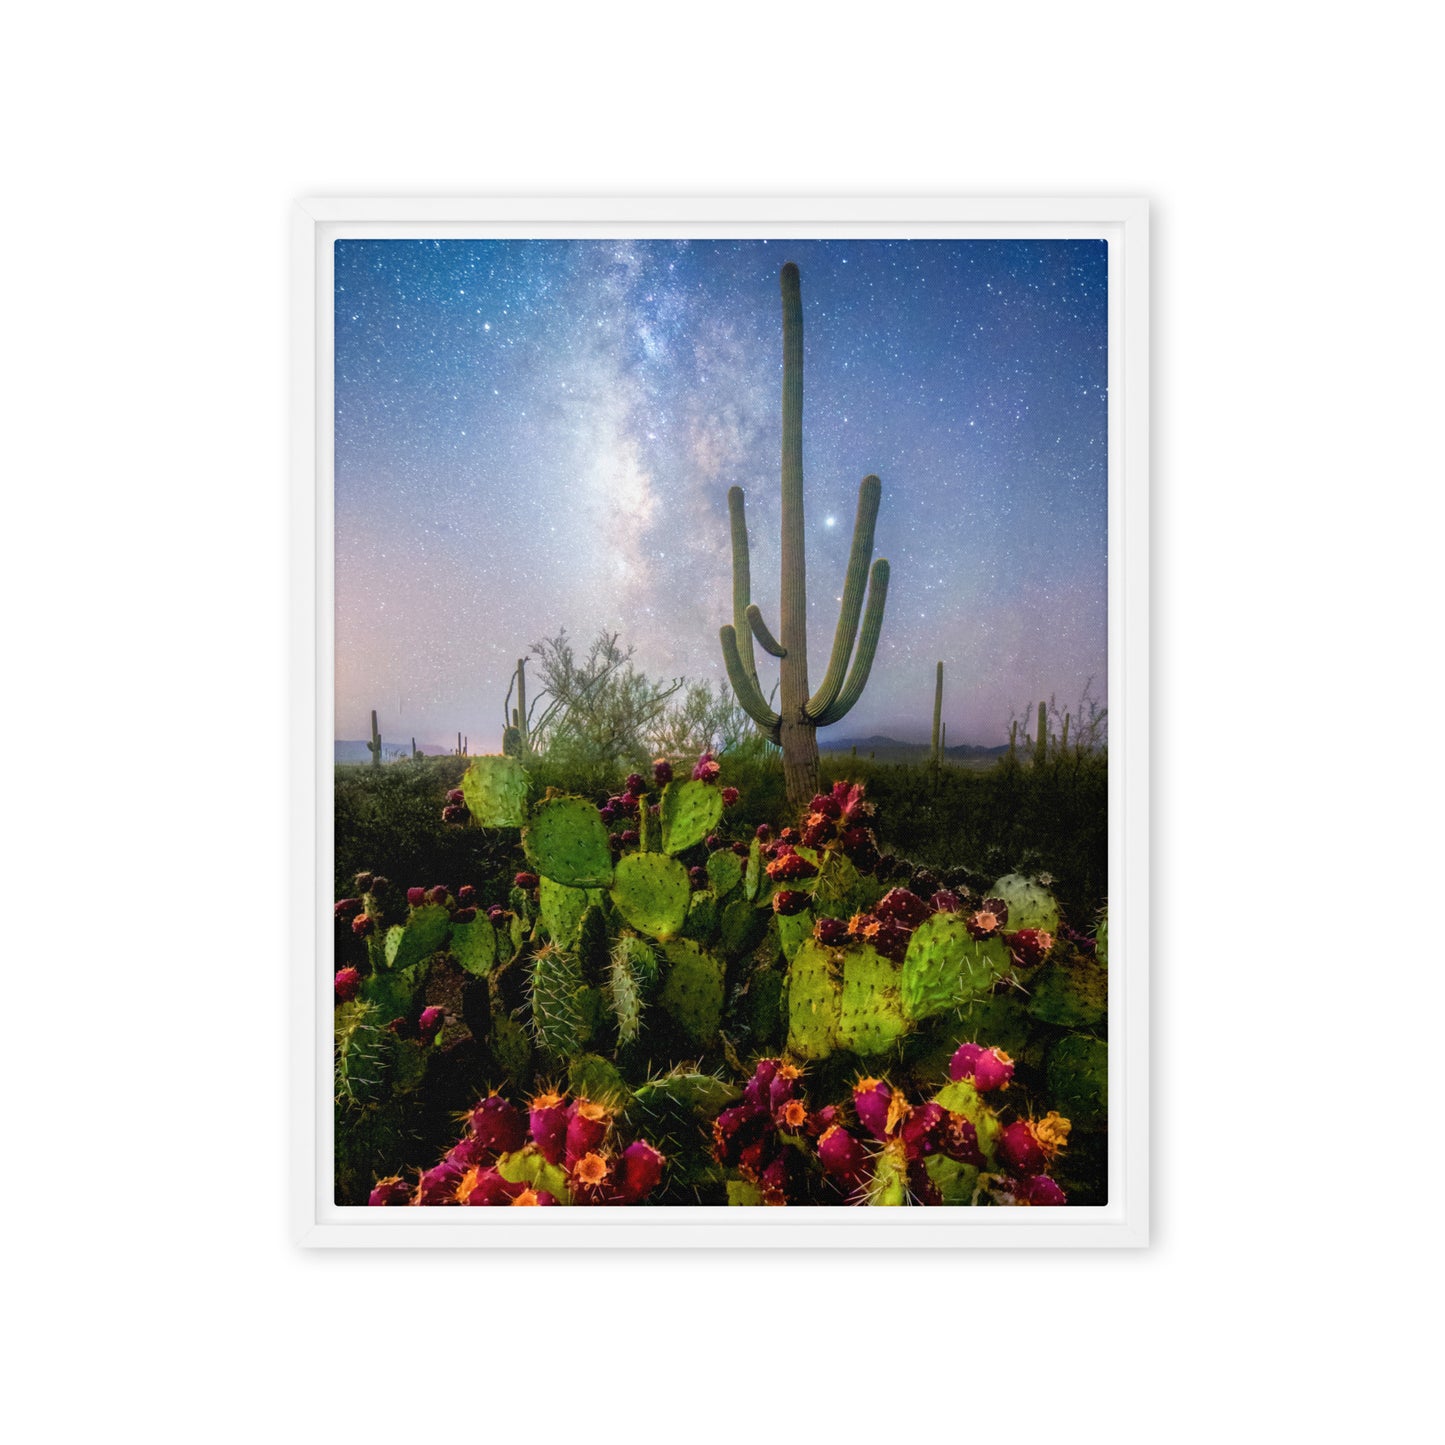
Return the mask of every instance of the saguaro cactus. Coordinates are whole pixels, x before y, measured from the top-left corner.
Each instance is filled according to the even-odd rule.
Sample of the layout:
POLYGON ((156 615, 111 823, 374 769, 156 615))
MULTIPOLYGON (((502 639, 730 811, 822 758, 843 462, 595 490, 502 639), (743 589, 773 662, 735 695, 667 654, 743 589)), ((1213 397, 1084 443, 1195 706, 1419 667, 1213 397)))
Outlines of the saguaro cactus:
POLYGON ((943 686, 943 661, 937 661, 932 731, 932 756, 934 764, 938 765, 942 760, 941 721, 943 686))
POLYGON ((1038 706, 1037 732, 1035 739, 1035 764, 1042 767, 1045 763, 1047 758, 1048 725, 1047 705, 1041 700, 1038 706))
POLYGON ((371 710, 371 738, 367 745, 368 749, 371 754, 373 766, 380 766, 382 757, 382 743, 378 728, 376 710, 371 710))
POLYGON ((816 730, 844 718, 861 695, 874 660, 888 589, 889 563, 882 558, 870 563, 882 484, 876 475, 866 476, 861 483, 849 562, 829 667, 818 692, 809 696, 802 459, 803 326, 799 271, 789 262, 781 271, 784 360, 781 465, 782 510, 780 637, 775 637, 750 599, 750 565, 743 490, 734 486, 729 492, 733 566, 733 622, 720 630, 724 660, 732 688, 749 716, 781 747, 788 805, 801 809, 818 790, 819 765, 816 730), (780 694, 776 713, 767 703, 758 679, 752 639, 779 660, 780 694))
POLYGON ((531 750, 526 695, 525 667, 527 659, 519 657, 504 705, 503 753, 521 757, 531 750), (507 711, 515 690, 517 701, 509 716, 507 711))

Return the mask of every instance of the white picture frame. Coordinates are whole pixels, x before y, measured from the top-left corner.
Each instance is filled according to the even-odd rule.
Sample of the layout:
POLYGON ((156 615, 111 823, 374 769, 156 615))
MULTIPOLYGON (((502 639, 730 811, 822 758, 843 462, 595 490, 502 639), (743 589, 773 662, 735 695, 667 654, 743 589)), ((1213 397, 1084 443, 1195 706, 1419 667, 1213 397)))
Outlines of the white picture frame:
POLYGON ((308 199, 296 203, 292 224, 292 648, 290 1003, 292 1011, 292 1234, 303 1247, 786 1248, 1141 1247, 1149 1240, 1149 227, 1147 203, 1134 198, 663 198, 632 198, 308 199), (332 821, 332 251, 336 239, 365 237, 762 237, 1100 238, 1109 242, 1109 398, 1108 519, 1110 1034, 1108 1204, 1048 1209, 760 1209, 681 1205, 664 1209, 414 1210, 339 1206, 331 1201, 332 821))

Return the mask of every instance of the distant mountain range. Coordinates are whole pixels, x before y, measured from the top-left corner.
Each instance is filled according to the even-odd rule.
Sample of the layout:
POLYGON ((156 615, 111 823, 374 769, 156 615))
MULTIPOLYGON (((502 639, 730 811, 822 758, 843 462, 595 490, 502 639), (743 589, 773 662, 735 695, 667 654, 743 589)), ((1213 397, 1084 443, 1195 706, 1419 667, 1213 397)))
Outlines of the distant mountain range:
MULTIPOLYGON (((369 744, 366 740, 334 740, 334 763, 368 763, 371 758, 369 744)), ((410 743, 392 744, 383 740, 383 758, 387 760, 410 756, 410 743)), ((418 749, 426 756, 441 756, 454 752, 453 748, 425 744, 421 744, 418 749)))
MULTIPOLYGON (((931 756, 931 745, 925 742, 909 743, 884 735, 872 735, 865 738, 835 739, 820 735, 819 751, 836 754, 856 752, 858 756, 884 762, 924 762, 931 756)), ((974 765, 1001 757, 1008 752, 1006 743, 989 747, 974 744, 961 744, 944 749, 945 759, 958 763, 974 765)))

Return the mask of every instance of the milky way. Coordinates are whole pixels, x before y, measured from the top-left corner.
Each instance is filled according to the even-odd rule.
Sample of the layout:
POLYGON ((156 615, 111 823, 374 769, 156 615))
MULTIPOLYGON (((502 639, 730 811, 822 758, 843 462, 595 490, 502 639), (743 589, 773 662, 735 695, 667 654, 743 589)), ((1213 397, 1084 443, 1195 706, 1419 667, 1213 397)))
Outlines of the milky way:
POLYGON ((754 598, 777 627, 781 354, 779 266, 793 259, 801 268, 805 329, 804 458, 811 661, 820 678, 831 645, 860 479, 876 472, 884 483, 875 554, 890 559, 892 578, 878 656, 864 697, 832 735, 927 737, 936 660, 945 662, 948 742, 1000 742, 1012 709, 1055 694, 1063 708, 1094 678, 1093 696, 1106 699, 1107 282, 1103 241, 378 241, 336 242, 336 736, 363 738, 374 707, 385 739, 440 744, 464 731, 474 752, 497 750, 509 671, 531 642, 565 629, 581 643, 603 626, 636 647, 636 662, 654 676, 724 679, 717 629, 731 618, 727 488, 746 488, 754 598))

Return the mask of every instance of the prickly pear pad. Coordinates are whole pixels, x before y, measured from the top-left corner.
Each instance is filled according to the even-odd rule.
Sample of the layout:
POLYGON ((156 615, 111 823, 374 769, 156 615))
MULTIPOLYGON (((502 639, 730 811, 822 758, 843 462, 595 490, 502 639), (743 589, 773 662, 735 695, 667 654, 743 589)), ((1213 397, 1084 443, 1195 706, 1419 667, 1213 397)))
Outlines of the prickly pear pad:
POLYGON ((410 910, 406 924, 388 929, 385 942, 386 968, 394 970, 405 969, 436 952, 446 943, 451 924, 449 911, 442 904, 428 904, 410 910))
POLYGON ((483 914, 469 922, 452 924, 448 950, 456 961, 466 972, 482 977, 488 974, 496 960, 497 950, 496 930, 490 920, 483 914))
POLYGON ((574 797, 558 797, 545 800, 534 809, 522 835, 524 852, 538 873, 559 883, 576 888, 605 887, 612 881, 612 863, 606 829, 595 806, 585 799, 574 797))
POLYGON ((1048 964, 1031 983, 1027 1010, 1030 1015, 1044 1023, 1067 1028, 1091 1027, 1102 1023, 1107 1015, 1107 978, 1104 970, 1092 960, 1081 959, 1074 962, 1048 964))
POLYGON ((466 805, 474 823, 485 828, 520 827, 524 824, 524 810, 528 784, 527 775, 517 758, 504 755, 475 757, 464 774, 460 784, 466 805))
POLYGON ((677 1104, 692 1110, 701 1118, 711 1119, 723 1108, 737 1099, 742 1091, 737 1085, 709 1074, 690 1072, 670 1073, 644 1083, 633 1093, 636 1104, 645 1110, 658 1108, 665 1103, 677 1104))
POLYGON ((833 952, 810 939, 800 946, 793 958, 788 973, 789 1030, 787 1047, 790 1054, 805 1060, 819 1060, 829 1057, 833 1050, 841 1011, 841 985, 836 981, 837 967, 833 952))
POLYGON ((989 894, 1004 901, 1008 908, 1007 930, 1036 929, 1051 933, 1058 932, 1059 910, 1052 896, 1042 884, 1021 874, 1011 874, 997 880, 989 894))
POLYGON ((721 918, 721 947, 728 956, 737 956, 749 949, 760 938, 764 925, 764 917, 744 898, 735 898, 724 906, 721 918))
POLYGON ((724 971, 722 962, 690 940, 680 939, 667 944, 664 949, 669 968, 657 1001, 696 1045, 703 1046, 715 1039, 722 1015, 724 971))
POLYGON ((996 980, 1009 970, 1009 956, 1006 947, 997 938, 980 941, 972 939, 962 915, 938 912, 926 920, 912 934, 902 970, 902 1003, 908 1018, 917 1022, 986 994, 996 980))
POLYGON ((560 1205, 570 1205, 572 1201, 565 1169, 560 1165, 549 1163, 535 1147, 529 1145, 521 1150, 501 1156, 494 1165, 501 1177, 511 1183, 523 1183, 536 1190, 550 1192, 560 1205))
POLYGON ((815 924, 814 914, 809 909, 793 915, 775 915, 778 938, 785 958, 790 962, 804 942, 811 938, 815 924))
POLYGON ((1108 1044, 1102 1040, 1072 1033, 1059 1040, 1048 1055, 1046 1077, 1051 1101, 1077 1126, 1084 1129, 1096 1127, 1106 1119, 1108 1088, 1108 1044))
POLYGON ((691 895, 691 886, 686 868, 678 861, 663 854, 637 853, 624 856, 618 863, 611 891, 612 902, 627 923, 642 932, 659 939, 671 938, 681 932, 686 921, 691 895))
POLYGON ((744 877, 744 896, 749 902, 757 899, 761 886, 766 882, 760 842, 756 837, 750 843, 749 854, 744 877))
POLYGON ((587 890, 559 883, 543 874, 539 880, 539 905, 542 919, 553 942, 564 948, 571 948, 576 945, 582 917, 589 903, 587 890))
POLYGON ((568 1089, 573 1096, 599 1103, 614 1113, 623 1110, 632 1099, 632 1093, 613 1063, 597 1054, 582 1054, 573 1059, 568 1069, 568 1089))
POLYGON ((711 886, 717 898, 721 900, 739 885, 743 874, 743 863, 732 851, 724 849, 710 854, 706 866, 711 886))
POLYGON ((902 1005, 901 986, 903 967, 881 956, 869 945, 848 948, 844 954, 841 1001, 835 1040, 840 1047, 861 1055, 871 1055, 887 1051, 908 1028, 902 1005))
POLYGON ((722 816, 723 804, 719 788, 699 781, 672 781, 662 789, 660 813, 662 849, 666 854, 675 854, 702 841, 717 825, 722 816))

